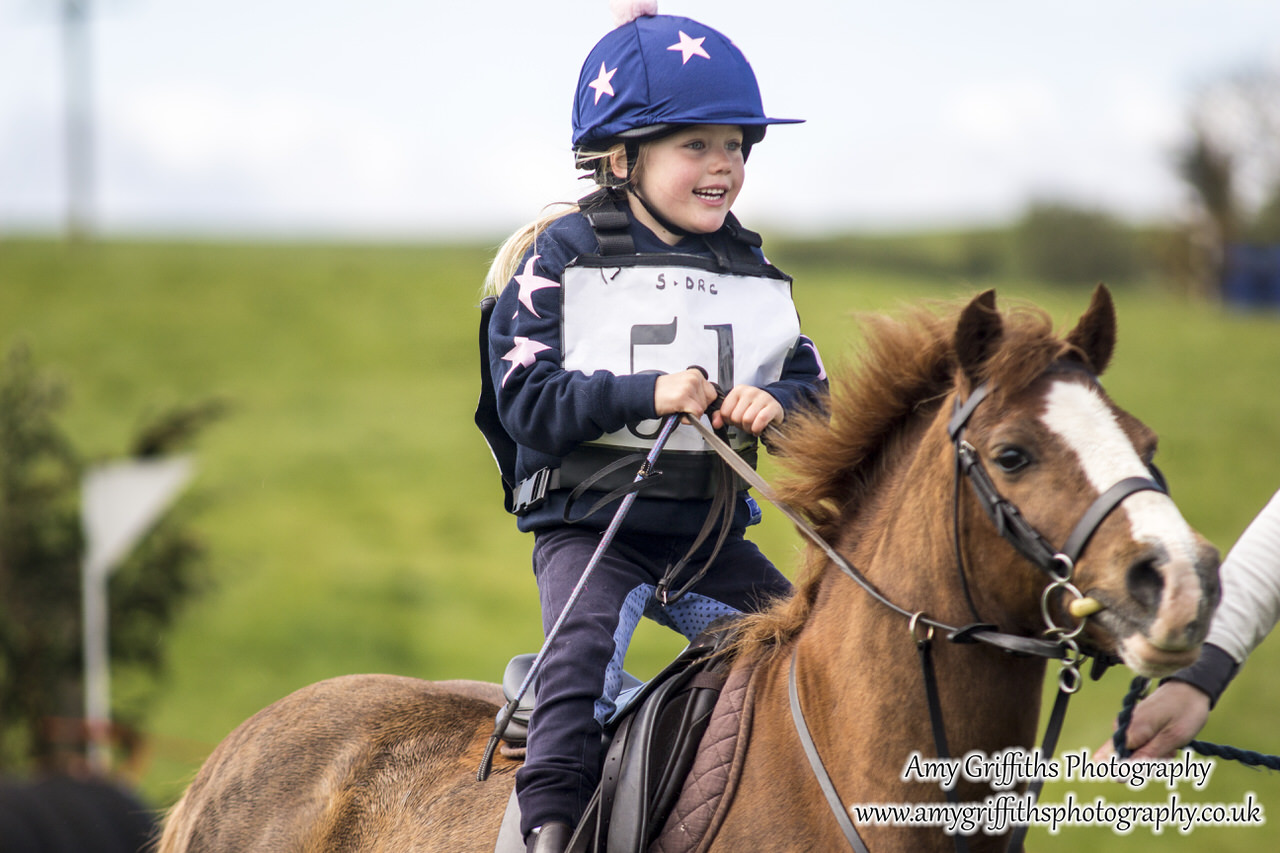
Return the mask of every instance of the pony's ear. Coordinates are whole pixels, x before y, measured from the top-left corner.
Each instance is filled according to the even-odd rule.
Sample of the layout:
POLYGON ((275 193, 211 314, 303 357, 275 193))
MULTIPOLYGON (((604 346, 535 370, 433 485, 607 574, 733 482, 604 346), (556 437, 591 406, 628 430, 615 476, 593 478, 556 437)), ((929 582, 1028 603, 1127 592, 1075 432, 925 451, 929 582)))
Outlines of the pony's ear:
POLYGON ((1099 284, 1095 290, 1090 304, 1077 325, 1067 336, 1066 341, 1081 352, 1095 375, 1101 375, 1108 365, 1113 354, 1116 342, 1116 316, 1113 300, 1106 285, 1099 284))
POLYGON ((955 350, 959 365, 974 385, 981 381, 981 369, 996 350, 1003 335, 1003 325, 1001 317, 996 308, 995 290, 987 290, 975 297, 961 313, 955 335, 955 350))

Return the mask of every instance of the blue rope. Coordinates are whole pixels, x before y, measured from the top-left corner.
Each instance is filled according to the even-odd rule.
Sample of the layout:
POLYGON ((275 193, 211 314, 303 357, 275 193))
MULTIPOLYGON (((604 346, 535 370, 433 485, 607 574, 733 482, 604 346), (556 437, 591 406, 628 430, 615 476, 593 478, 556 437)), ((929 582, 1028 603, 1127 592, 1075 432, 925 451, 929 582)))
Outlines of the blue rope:
MULTIPOLYGON (((1250 767, 1264 767, 1271 770, 1280 770, 1280 756, 1269 755, 1225 745, 1216 744, 1192 739, 1186 746, 1203 756, 1216 757, 1237 761, 1250 767)), ((1113 744, 1116 754, 1123 758, 1127 758, 1132 754, 1125 742, 1128 728, 1132 719, 1133 709, 1145 693, 1150 681, 1142 677, 1135 677, 1123 701, 1122 708, 1117 718, 1117 728, 1113 736, 1113 744)))

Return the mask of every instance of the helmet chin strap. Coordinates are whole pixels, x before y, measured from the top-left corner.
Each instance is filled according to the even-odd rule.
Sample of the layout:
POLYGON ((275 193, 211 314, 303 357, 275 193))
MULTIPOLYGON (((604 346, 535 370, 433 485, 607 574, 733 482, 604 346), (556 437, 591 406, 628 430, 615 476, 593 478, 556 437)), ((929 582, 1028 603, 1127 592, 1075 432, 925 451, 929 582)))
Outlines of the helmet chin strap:
POLYGON ((681 238, 687 237, 699 232, 691 232, 673 223, 659 212, 644 196, 636 185, 628 185, 629 192, 639 201, 642 206, 661 227, 681 238))
POLYGON ((624 188, 639 201, 641 205, 660 226, 671 233, 683 238, 690 236, 694 233, 675 224, 657 210, 657 208, 646 199, 638 184, 633 181, 639 156, 639 142, 628 140, 626 144, 627 168, 627 177, 623 184, 624 188))

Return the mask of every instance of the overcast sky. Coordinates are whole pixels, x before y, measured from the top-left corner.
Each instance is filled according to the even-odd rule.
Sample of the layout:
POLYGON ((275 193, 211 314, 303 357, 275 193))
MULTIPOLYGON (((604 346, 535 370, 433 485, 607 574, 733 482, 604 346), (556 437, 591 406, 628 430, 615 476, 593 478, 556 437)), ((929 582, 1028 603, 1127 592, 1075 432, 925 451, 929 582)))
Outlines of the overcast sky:
MULTIPOLYGON (((592 44, 613 26, 606 0, 93 0, 92 45, 97 138, 95 219, 108 232, 182 232, 413 238, 499 236, 532 217, 543 204, 584 194, 570 163, 569 112, 578 70, 592 44)), ((1123 216, 1172 216, 1183 195, 1168 165, 1195 85, 1247 64, 1280 64, 1280 0, 844 0, 662 0, 661 11, 695 18, 726 33, 743 49, 759 76, 767 113, 808 122, 775 128, 753 153, 737 211, 748 225, 796 231, 923 226, 1010 217, 1033 195, 1107 206, 1123 216)), ((0 0, 0 231, 60 227, 64 208, 59 0, 0 0)))

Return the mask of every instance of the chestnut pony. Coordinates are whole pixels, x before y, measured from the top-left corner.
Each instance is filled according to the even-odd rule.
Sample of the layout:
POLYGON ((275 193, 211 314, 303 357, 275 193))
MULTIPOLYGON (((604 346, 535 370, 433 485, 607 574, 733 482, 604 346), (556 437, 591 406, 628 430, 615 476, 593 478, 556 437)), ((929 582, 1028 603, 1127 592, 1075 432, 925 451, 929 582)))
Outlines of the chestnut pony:
MULTIPOLYGON (((911 754, 937 756, 919 651, 936 626, 989 625, 988 634, 1042 643, 1068 636, 1068 665, 1076 651, 1119 658, 1140 675, 1159 676, 1194 661, 1217 599, 1217 553, 1184 521, 1169 496, 1145 480, 1157 440, 1151 430, 1112 403, 1097 383, 1115 347, 1115 312, 1109 293, 1100 287, 1074 330, 1059 338, 1042 312, 1028 307, 1001 315, 990 291, 949 316, 916 309, 901 318, 870 317, 861 365, 833 384, 829 414, 791 418, 778 447, 788 471, 777 491, 885 601, 875 598, 821 548, 810 548, 793 596, 739 623, 729 681, 711 726, 733 714, 728 784, 702 804, 690 786, 652 850, 836 851, 853 846, 830 804, 943 802, 940 785, 903 778, 911 754), (1083 517, 1093 516, 1087 545, 1046 575, 1001 536, 955 463, 962 444, 997 492, 1045 542, 1064 543, 1083 517), (833 794, 827 796, 803 748, 788 689, 792 678, 802 718, 833 794), (1145 483, 1097 514, 1094 501, 1122 479, 1145 483), (949 432, 956 405, 983 396, 949 432), (1084 598, 1097 613, 1073 617, 1066 606, 1084 598), (704 805, 694 838, 689 813, 704 805)), ((496 685, 365 675, 323 681, 290 695, 243 723, 218 746, 168 818, 159 851, 491 851, 513 783, 516 760, 498 756, 489 780, 476 782, 476 772, 502 698, 496 685)), ((931 650, 938 714, 952 757, 1034 746, 1048 656, 1012 653, 988 642, 955 643, 940 630, 931 650)), ((867 822, 853 830, 870 851, 951 850, 954 841, 938 828, 867 822)), ((969 837, 970 850, 1004 849, 1007 831, 969 837)), ((988 782, 960 781, 959 799, 980 801, 993 792, 988 782)))

